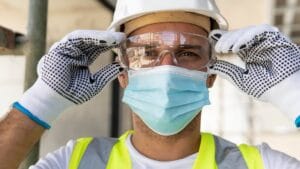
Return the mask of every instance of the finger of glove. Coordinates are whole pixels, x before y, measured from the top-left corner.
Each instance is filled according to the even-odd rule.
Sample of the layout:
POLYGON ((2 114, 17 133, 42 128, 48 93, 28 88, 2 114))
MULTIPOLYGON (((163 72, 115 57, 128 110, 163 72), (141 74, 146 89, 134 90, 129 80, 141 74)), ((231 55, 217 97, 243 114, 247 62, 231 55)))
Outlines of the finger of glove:
POLYGON ((233 32, 229 32, 223 36, 221 38, 216 45, 216 51, 218 51, 222 53, 228 53, 232 51, 232 48, 235 44, 241 33, 241 31, 231 31, 233 32))
POLYGON ((220 47, 219 47, 222 42, 220 44, 220 40, 224 38, 222 37, 229 34, 228 33, 227 31, 216 29, 218 30, 214 30, 209 34, 209 38, 214 48, 214 49, 217 53, 221 53, 220 47))
POLYGON ((209 74, 215 74, 219 75, 223 78, 229 81, 238 87, 243 90, 244 89, 243 84, 243 75, 245 71, 245 70, 235 65, 225 61, 218 60, 208 71, 209 74))
POLYGON ((124 33, 116 32, 101 32, 101 36, 99 32, 99 35, 95 37, 102 40, 100 40, 98 41, 103 42, 99 45, 101 45, 106 42, 106 45, 105 45, 97 50, 97 47, 93 49, 91 53, 88 54, 91 56, 89 60, 88 59, 89 64, 88 62, 89 65, 95 61, 98 56, 102 53, 112 49, 113 48, 119 45, 121 41, 123 41, 125 39, 125 35, 124 33))
POLYGON ((39 61, 37 67, 37 74, 39 78, 42 74, 42 68, 44 64, 45 56, 43 56, 39 61))
POLYGON ((49 51, 51 51, 58 47, 60 43, 61 42, 56 42, 51 46, 49 51))
POLYGON ((278 32, 279 30, 279 29, 273 26, 267 24, 263 24, 261 25, 255 26, 251 26, 250 25, 249 30, 251 29, 251 31, 254 35, 258 35, 265 32, 278 32))
POLYGON ((75 58, 81 57, 83 61, 85 61, 84 65, 89 65, 94 62, 94 61, 100 54, 109 50, 116 46, 122 41, 123 41, 126 37, 124 33, 116 32, 105 31, 85 30, 78 30, 69 34, 62 39, 58 45, 56 44, 53 49, 54 51, 57 48, 61 47, 61 48, 57 50, 67 55, 68 56, 69 55, 75 58))
POLYGON ((255 37, 265 32, 269 32, 278 31, 278 29, 274 27, 269 25, 263 24, 264 25, 255 26, 251 26, 247 28, 241 29, 243 30, 243 34, 240 35, 240 37, 232 48, 232 50, 234 53, 238 53, 241 49, 243 49, 251 47, 252 43, 256 42, 255 41, 255 37))
POLYGON ((237 39, 235 44, 233 45, 232 50, 233 53, 237 53, 242 49, 247 48, 249 47, 249 43, 254 39, 255 35, 255 30, 252 28, 248 28, 250 29, 246 29, 241 33, 239 38, 237 39))
POLYGON ((227 31, 222 30, 218 29, 211 31, 209 35, 209 39, 212 41, 217 42, 227 31))
POLYGON ((124 33, 118 32, 103 31, 87 30, 76 30, 66 36, 62 41, 63 42, 70 40, 80 40, 85 43, 92 44, 90 45, 105 46, 109 46, 118 44, 123 40, 124 40, 126 36, 124 33))
POLYGON ((110 81, 115 79, 119 73, 121 73, 124 69, 117 63, 112 63, 114 64, 109 64, 105 66, 96 73, 93 76, 94 79, 96 83, 97 87, 99 87, 100 90, 110 81))

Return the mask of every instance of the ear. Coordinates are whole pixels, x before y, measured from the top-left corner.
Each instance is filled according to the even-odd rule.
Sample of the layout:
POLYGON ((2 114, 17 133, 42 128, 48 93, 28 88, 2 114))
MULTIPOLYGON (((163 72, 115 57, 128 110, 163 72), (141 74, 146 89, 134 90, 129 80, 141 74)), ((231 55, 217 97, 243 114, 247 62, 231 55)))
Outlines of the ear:
POLYGON ((123 72, 118 75, 118 79, 119 83, 122 88, 126 88, 128 84, 128 75, 126 71, 123 72))
POLYGON ((214 74, 210 74, 212 75, 209 75, 206 82, 206 86, 209 88, 213 87, 213 85, 215 81, 217 76, 214 74))

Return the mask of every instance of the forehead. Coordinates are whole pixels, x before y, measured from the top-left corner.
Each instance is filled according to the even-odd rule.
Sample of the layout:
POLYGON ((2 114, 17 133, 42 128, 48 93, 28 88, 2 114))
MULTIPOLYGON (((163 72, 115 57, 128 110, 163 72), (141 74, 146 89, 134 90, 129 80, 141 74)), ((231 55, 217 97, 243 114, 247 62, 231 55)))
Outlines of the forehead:
POLYGON ((188 32, 190 33, 202 35, 207 37, 208 35, 208 33, 202 28, 198 26, 191 24, 187 23, 173 22, 168 22, 164 23, 157 23, 145 26, 134 31, 128 36, 131 36, 152 32, 172 31, 179 32, 188 32))

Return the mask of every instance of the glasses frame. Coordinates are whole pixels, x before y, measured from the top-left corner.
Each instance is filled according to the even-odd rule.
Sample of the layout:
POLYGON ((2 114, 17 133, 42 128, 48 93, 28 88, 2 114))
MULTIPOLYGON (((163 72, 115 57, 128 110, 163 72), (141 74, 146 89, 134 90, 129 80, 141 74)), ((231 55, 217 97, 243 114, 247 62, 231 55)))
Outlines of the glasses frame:
MULTIPOLYGON (((126 61, 126 52, 123 51, 125 51, 123 48, 127 49, 126 48, 126 42, 129 40, 127 39, 135 38, 133 37, 149 34, 164 34, 168 33, 177 34, 185 34, 203 38, 207 40, 210 46, 209 53, 209 62, 203 66, 199 68, 199 70, 202 69, 206 68, 207 69, 216 63, 217 60, 216 55, 214 50, 215 42, 207 37, 202 35, 188 32, 184 32, 168 31, 163 31, 159 32, 152 32, 131 36, 120 42, 119 49, 117 50, 115 50, 118 55, 119 61, 121 66, 127 70, 138 70, 143 68, 129 68, 129 62, 127 66, 126 61)), ((158 59, 159 61, 161 57, 159 56, 156 61, 156 63, 158 59)), ((157 66, 152 66, 154 67, 146 67, 149 68, 154 68, 157 66)), ((162 52, 170 51, 168 50, 164 50, 162 52)))

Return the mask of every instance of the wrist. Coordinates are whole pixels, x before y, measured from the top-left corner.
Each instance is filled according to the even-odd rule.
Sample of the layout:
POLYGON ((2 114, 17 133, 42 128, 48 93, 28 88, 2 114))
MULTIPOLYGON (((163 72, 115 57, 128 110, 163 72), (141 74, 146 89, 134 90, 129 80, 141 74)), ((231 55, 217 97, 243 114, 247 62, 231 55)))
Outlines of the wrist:
POLYGON ((271 88, 271 89, 267 91, 261 96, 261 100, 269 102, 280 109, 281 111, 285 113, 294 121, 296 126, 300 128, 300 106, 299 102, 300 98, 300 92, 299 88, 300 80, 300 70, 299 70, 293 74, 276 85, 271 88))
POLYGON ((43 80, 39 78, 34 84, 31 88, 26 91, 18 102, 14 104, 15 109, 16 108, 33 120, 42 126, 46 128, 49 128, 52 123, 59 115, 62 112, 69 107, 75 104, 60 95, 47 85, 43 80))

